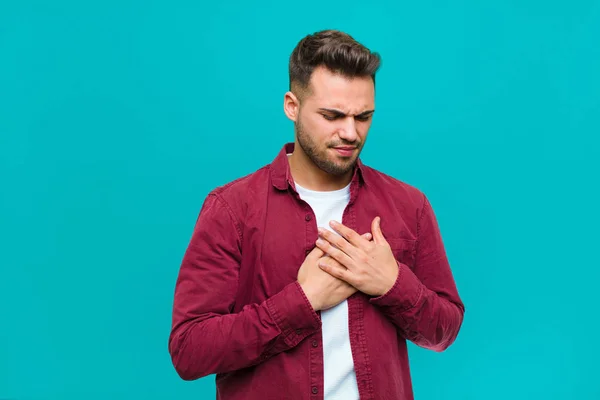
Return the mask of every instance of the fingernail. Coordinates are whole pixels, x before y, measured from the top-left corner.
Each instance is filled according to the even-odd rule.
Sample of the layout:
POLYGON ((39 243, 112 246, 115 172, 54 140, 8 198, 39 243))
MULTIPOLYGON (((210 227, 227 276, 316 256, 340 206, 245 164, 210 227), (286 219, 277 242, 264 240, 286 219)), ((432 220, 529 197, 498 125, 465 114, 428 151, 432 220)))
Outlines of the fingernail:
POLYGON ((320 239, 319 238, 316 242, 317 245, 324 245, 324 240, 320 239))
POLYGON ((331 220, 330 223, 332 226, 335 226, 339 224, 337 221, 333 220, 331 220))

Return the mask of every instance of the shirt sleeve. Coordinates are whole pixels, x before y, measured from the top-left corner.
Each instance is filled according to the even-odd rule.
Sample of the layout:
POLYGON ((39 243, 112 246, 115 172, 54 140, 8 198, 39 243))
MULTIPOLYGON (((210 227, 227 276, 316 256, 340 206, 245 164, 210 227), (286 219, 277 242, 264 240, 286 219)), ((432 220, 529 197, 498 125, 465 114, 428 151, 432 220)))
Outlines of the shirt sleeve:
POLYGON ((221 197, 213 192, 206 198, 195 225, 193 234, 183 258, 175 288, 171 332, 169 338, 169 350, 174 366, 180 377, 186 380, 193 380, 211 374, 231 371, 257 364, 280 352, 293 348, 305 338, 321 328, 321 322, 298 283, 293 282, 284 287, 281 291, 259 304, 247 304, 240 312, 232 313, 238 287, 238 275, 242 257, 241 250, 242 230, 232 211, 221 197))
POLYGON ((459 296, 446 254, 436 217, 427 198, 423 196, 423 202, 417 228, 417 244, 414 268, 398 262, 399 272, 394 286, 384 295, 370 299, 371 303, 377 305, 392 321, 404 336, 419 346, 436 351, 442 351, 448 348, 455 340, 462 324, 465 308, 459 296))

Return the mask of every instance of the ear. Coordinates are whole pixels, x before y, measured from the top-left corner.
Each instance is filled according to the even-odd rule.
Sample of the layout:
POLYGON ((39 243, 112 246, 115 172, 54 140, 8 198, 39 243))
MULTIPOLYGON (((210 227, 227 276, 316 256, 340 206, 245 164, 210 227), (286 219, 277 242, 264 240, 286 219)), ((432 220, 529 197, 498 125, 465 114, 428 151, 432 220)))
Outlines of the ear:
POLYGON ((284 96, 284 111, 287 117, 292 121, 296 122, 298 117, 299 111, 299 100, 291 91, 287 91, 284 96))

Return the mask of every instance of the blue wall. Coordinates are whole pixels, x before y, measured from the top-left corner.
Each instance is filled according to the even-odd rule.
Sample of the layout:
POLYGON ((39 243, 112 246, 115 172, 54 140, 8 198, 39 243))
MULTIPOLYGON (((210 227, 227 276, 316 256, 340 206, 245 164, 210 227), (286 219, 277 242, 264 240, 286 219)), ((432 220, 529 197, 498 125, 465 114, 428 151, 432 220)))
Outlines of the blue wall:
POLYGON ((3 1, 0 10, 0 399, 214 399, 214 376, 186 383, 175 374, 167 350, 173 290, 178 269, 204 196, 214 187, 249 173, 271 161, 285 141, 293 141, 293 128, 281 109, 287 85, 287 57, 304 34, 327 28, 343 29, 384 57, 377 88, 377 112, 362 159, 368 164, 422 189, 433 202, 467 313, 459 339, 442 355, 410 346, 416 399, 600 399, 598 375, 598 257, 598 149, 600 126, 600 1, 407 2, 224 3, 139 1, 57 2, 3 1))

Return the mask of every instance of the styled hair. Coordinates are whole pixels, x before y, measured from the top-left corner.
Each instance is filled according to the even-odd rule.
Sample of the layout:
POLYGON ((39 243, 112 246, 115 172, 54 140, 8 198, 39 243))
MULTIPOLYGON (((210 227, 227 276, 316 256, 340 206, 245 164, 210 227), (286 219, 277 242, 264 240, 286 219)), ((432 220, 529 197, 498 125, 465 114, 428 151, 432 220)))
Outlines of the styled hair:
POLYGON ((380 54, 372 52, 354 39, 348 34, 335 30, 324 30, 305 36, 295 47, 289 59, 289 89, 296 87, 301 91, 307 90, 312 73, 318 66, 323 66, 332 72, 340 74, 349 78, 369 76, 375 81, 375 75, 381 64, 380 54))

